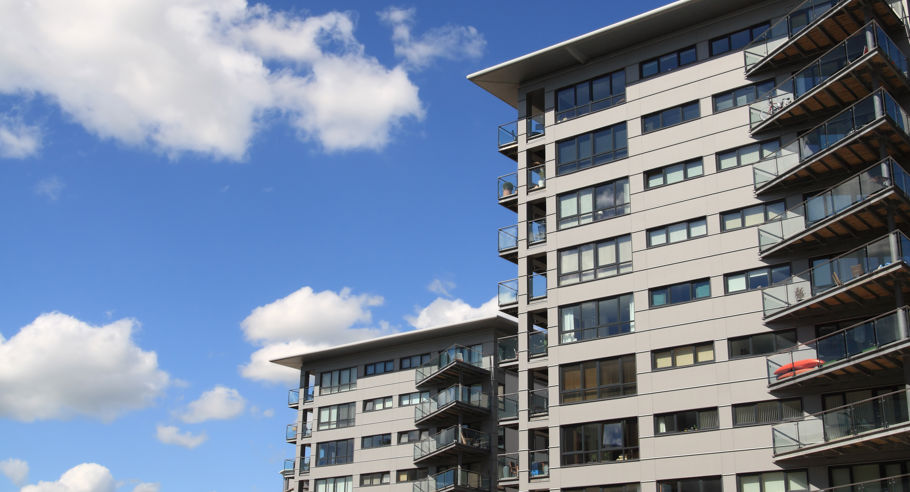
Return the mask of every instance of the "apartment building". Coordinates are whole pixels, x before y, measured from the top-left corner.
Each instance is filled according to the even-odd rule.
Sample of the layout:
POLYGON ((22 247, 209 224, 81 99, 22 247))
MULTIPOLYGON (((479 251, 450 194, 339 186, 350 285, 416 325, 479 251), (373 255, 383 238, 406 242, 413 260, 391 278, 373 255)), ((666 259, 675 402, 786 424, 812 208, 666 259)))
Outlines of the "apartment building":
MULTIPOLYGON (((356 392, 323 394, 321 385, 336 385, 335 370, 350 368, 361 378, 376 359, 393 359, 394 372, 384 376, 396 391, 428 391, 423 408, 390 410, 418 431, 412 455, 353 448, 352 466, 302 468, 298 459, 286 473, 288 490, 306 481, 319 492, 349 492, 352 487, 408 488, 393 478, 403 469, 417 469, 411 492, 461 491, 710 492, 798 492, 808 490, 910 490, 910 337, 906 296, 910 294, 910 91, 907 6, 901 0, 683 0, 470 75, 468 79, 515 109, 519 120, 498 128, 500 160, 508 172, 497 179, 497 202, 515 214, 515 222, 499 230, 499 256, 516 265, 516 278, 498 283, 501 317, 439 329, 441 337, 410 333, 402 353, 429 354, 413 372, 385 353, 399 345, 384 339, 278 361, 302 371, 296 427, 288 435, 300 459, 314 446, 344 438, 344 431, 300 433, 315 412, 357 399, 354 412, 372 398, 388 394, 358 379, 356 392), (474 413, 470 402, 488 400, 490 409, 474 413), (374 483, 373 471, 393 474, 374 483), (445 417, 426 417, 451 407, 445 417)), ((381 431, 365 416, 346 439, 381 431)))

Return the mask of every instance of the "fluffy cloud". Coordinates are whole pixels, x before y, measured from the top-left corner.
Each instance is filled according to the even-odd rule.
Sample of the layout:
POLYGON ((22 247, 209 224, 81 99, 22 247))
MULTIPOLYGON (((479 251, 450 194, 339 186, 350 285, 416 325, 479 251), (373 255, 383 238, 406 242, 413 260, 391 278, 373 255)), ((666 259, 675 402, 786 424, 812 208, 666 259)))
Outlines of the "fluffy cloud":
POLYGON ((427 287, 430 292, 449 297, 451 297, 451 292, 456 286, 454 282, 439 279, 435 278, 427 287))
POLYGON ((41 144, 41 133, 38 127, 26 125, 19 119, 0 115, 0 157, 18 159, 25 158, 36 154, 40 148, 41 144))
POLYGON ((418 308, 416 316, 405 316, 406 320, 417 329, 421 329, 444 325, 452 324, 473 319, 481 318, 495 315, 498 311, 498 303, 495 297, 475 308, 460 299, 453 299, 438 298, 423 308, 418 308))
POLYGON ((188 404, 187 409, 180 417, 183 422, 190 423, 198 423, 210 420, 224 420, 233 418, 243 413, 246 407, 246 401, 236 389, 228 388, 217 384, 213 389, 206 391, 196 400, 188 404))
POLYGON ((139 483, 133 490, 133 492, 160 492, 160 483, 139 483))
POLYGON ((390 7, 378 13, 381 19, 392 27, 395 54, 403 59, 413 68, 417 69, 424 68, 438 58, 454 59, 471 58, 478 58, 482 55, 486 42, 483 36, 472 26, 459 26, 449 25, 431 29, 417 38, 411 33, 415 23, 416 9, 405 9, 390 7))
POLYGON ((56 176, 52 176, 41 180, 36 184, 34 190, 37 195, 45 197, 51 201, 55 201, 58 200, 62 191, 65 187, 65 183, 61 179, 56 176))
POLYGON ((137 324, 136 320, 122 319, 103 326, 93 326, 68 315, 55 312, 41 315, 8 340, 0 340, 0 416, 26 421, 71 417, 81 415, 109 421, 126 411, 146 407, 169 385, 169 375, 158 368, 156 352, 143 350, 133 342, 132 333, 137 324))
POLYGON ((114 492, 116 488, 116 483, 109 470, 105 467, 95 463, 83 463, 72 468, 64 473, 58 481, 50 482, 41 481, 36 485, 28 485, 22 488, 20 492, 114 492))
MULTIPOLYGON (((171 155, 189 151, 230 159, 242 159, 257 129, 280 117, 293 126, 304 140, 316 140, 325 150, 379 149, 389 141, 392 131, 406 120, 420 120, 425 113, 417 89, 403 66, 387 67, 368 54, 355 36, 353 14, 335 12, 308 17, 272 10, 262 4, 250 5, 244 0, 135 0, 131 2, 38 0, 27 2, 4 2, 0 7, 0 94, 38 93, 59 105, 69 117, 97 136, 136 146, 148 146, 171 155)), ((394 45, 406 47, 405 56, 415 67, 444 54, 422 46, 446 40, 461 29, 474 36, 473 28, 447 27, 414 41, 410 39, 410 27, 403 28, 408 37, 403 39, 396 24, 394 45)), ((12 156, 32 154, 38 147, 37 135, 0 129, 0 148, 12 156)))
POLYGON ((181 433, 179 428, 175 426, 159 425, 156 428, 156 436, 159 441, 165 444, 182 446, 188 449, 192 449, 202 444, 207 440, 207 436, 204 432, 200 434, 193 434, 189 431, 181 433))
POLYGON ((21 486, 26 480, 29 470, 28 463, 22 460, 10 458, 0 462, 0 474, 4 475, 15 484, 21 486))

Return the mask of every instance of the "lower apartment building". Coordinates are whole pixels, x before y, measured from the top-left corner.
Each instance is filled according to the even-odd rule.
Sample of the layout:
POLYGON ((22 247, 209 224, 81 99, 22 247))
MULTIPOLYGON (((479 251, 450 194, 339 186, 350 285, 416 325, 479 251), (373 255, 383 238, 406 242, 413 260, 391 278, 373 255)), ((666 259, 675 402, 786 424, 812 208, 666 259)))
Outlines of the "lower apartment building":
POLYGON ((709 492, 910 491, 910 307, 910 75, 907 6, 903 0, 683 0, 470 75, 470 80, 516 110, 519 120, 498 127, 500 160, 510 167, 498 180, 497 202, 515 217, 499 231, 499 256, 516 265, 516 278, 498 283, 501 316, 345 346, 276 361, 301 371, 301 383, 289 402, 299 413, 287 433, 297 452, 285 470, 285 489, 345 492, 362 486, 416 492, 463 491, 709 492))

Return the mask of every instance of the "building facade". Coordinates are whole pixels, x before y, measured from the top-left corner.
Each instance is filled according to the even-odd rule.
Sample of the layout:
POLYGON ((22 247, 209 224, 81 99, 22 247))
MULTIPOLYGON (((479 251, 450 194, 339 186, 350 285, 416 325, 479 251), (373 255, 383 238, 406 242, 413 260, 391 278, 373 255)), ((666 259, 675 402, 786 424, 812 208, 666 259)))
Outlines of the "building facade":
MULTIPOLYGON (((379 487, 398 488, 398 471, 415 468, 412 492, 459 490, 645 492, 795 492, 851 486, 853 490, 910 490, 910 337, 906 299, 910 288, 910 96, 907 6, 901 0, 684 0, 470 75, 468 79, 517 110, 519 120, 499 127, 498 149, 510 172, 498 178, 498 203, 516 214, 515 223, 499 230, 499 256, 516 265, 516 278, 499 283, 500 317, 473 325, 440 328, 447 336, 409 339, 406 351, 430 356, 411 372, 395 357, 388 384, 402 392, 429 392, 424 407, 393 411, 419 431, 411 454, 353 450, 352 466, 291 468, 288 485, 329 492, 327 478, 340 477, 354 487, 373 486, 373 469, 393 474, 379 487), (469 409, 472 395, 489 395, 489 410, 469 409)), ((308 406, 300 399, 293 441, 299 458, 346 431, 303 438, 298 431, 326 408, 356 399, 355 411, 385 393, 358 382, 356 392, 322 394, 321 384, 333 384, 335 369, 355 367, 361 377, 387 345, 380 339, 335 355, 331 350, 280 361, 301 370, 301 393, 318 389, 308 406)), ((366 415, 349 434, 364 437, 377 427, 366 415)))

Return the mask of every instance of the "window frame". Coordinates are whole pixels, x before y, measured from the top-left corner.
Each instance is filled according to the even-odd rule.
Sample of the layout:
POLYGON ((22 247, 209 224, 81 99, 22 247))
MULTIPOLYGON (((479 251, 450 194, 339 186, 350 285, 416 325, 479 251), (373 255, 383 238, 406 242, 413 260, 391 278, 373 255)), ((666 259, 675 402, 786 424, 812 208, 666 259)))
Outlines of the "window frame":
POLYGON ((364 377, 374 376, 393 372, 395 371, 394 366, 394 360, 387 360, 385 361, 375 362, 364 365, 364 377))
POLYGON ((555 161, 556 171, 556 176, 562 176, 611 163, 628 157, 628 129, 626 120, 615 124, 580 134, 555 142, 556 148, 556 157, 555 161), (611 146, 609 150, 597 153, 595 148, 599 133, 610 131, 611 146), (567 144, 574 140, 574 159, 565 162, 561 161, 563 146, 567 144), (590 149, 586 157, 578 157, 585 152, 579 152, 579 148, 583 149, 589 145, 590 149), (624 140, 622 147, 617 144, 620 133, 624 140), (578 144, 586 139, 590 142, 588 144, 578 144), (608 159, 604 156, 610 155, 608 159))
MULTIPOLYGON (((690 477, 678 479, 662 480, 657 481, 657 492, 681 492, 684 487, 682 486, 683 482, 697 482, 697 487, 699 492, 723 492, 722 478, 719 474, 715 476, 690 477), (706 486, 706 480, 717 481, 710 486, 706 486)), ((687 485, 684 489, 690 492, 692 485, 687 485)))
POLYGON ((578 362, 559 366, 559 399, 561 405, 621 398, 637 395, 637 371, 635 354, 626 354, 618 356, 578 362), (615 360, 617 367, 617 374, 612 376, 620 382, 600 381, 604 371, 601 365, 612 364, 615 360), (566 374, 576 367, 578 371, 578 389, 566 389, 566 374), (586 378, 591 375, 590 371, 593 364, 593 374, 596 379, 595 384, 590 386, 586 384, 586 378), (578 393, 578 399, 566 397, 578 393), (627 375, 631 376, 630 380, 626 380, 627 375), (587 397, 593 391, 593 397, 587 397), (627 373, 627 367, 632 369, 627 373), (615 393, 618 388, 619 393, 615 393))
POLYGON ((389 471, 383 471, 381 472, 363 473, 359 475, 360 479, 360 487, 369 487, 381 485, 387 485, 391 483, 390 480, 391 475, 389 471), (373 482, 373 480, 378 476, 379 478, 378 483, 365 483, 365 481, 373 482))
POLYGON ((751 357, 763 356, 777 352, 786 348, 790 348, 797 345, 798 341, 795 328, 790 330, 777 330, 751 334, 735 337, 728 338, 728 349, 729 359, 739 359, 751 357), (771 335, 773 349, 767 352, 756 353, 754 339, 759 337, 771 335), (733 343, 738 342, 744 340, 749 340, 749 344, 750 354, 736 354, 733 349, 733 343), (793 341, 792 345, 786 346, 780 345, 780 341, 783 335, 792 335, 793 341))
POLYGON ((557 251, 557 286, 563 286, 572 285, 627 274, 633 272, 633 255, 631 239, 631 234, 624 235, 562 249, 557 251), (577 269, 572 272, 567 273, 563 271, 563 256, 574 250, 575 252, 577 269), (603 265, 599 263, 601 248, 607 248, 612 241, 614 258, 618 261, 603 265), (593 267, 589 269, 582 269, 583 259, 582 254, 584 248, 591 248, 592 254, 593 267), (623 244, 627 244, 628 261, 621 261, 624 250, 623 244), (573 275, 578 279, 572 282, 564 282, 564 276, 573 275), (608 273, 610 268, 614 269, 615 273, 598 275, 601 270, 607 270, 608 273), (585 278, 585 274, 590 274, 592 278, 585 278))
POLYGON ((719 430, 719 411, 717 407, 705 408, 690 410, 686 410, 656 414, 653 416, 654 426, 654 435, 658 436, 682 434, 719 430), (695 427, 680 430, 680 417, 695 413, 694 416, 695 427), (672 418, 673 430, 659 431, 660 418, 672 418), (702 419, 702 414, 709 414, 713 412, 714 427, 701 427, 702 419))
POLYGON ((358 367, 352 367, 321 372, 319 379, 319 392, 320 396, 349 391, 356 389, 356 385, 358 373, 358 367), (325 380, 327 374, 331 384, 327 386, 323 384, 325 380), (342 376, 347 373, 348 382, 342 383, 342 376))
POLYGON ((771 28, 771 21, 766 21, 757 24, 710 39, 708 43, 709 49, 709 58, 725 54, 742 50, 746 46, 767 30, 771 28), (749 39, 741 46, 734 47, 732 40, 733 36, 748 30, 749 35, 749 39), (715 52, 714 43, 723 39, 728 39, 728 45, 726 49, 719 52, 715 52))
POLYGON ((781 263, 783 264, 772 265, 735 272, 729 273, 724 275, 724 290, 726 295, 737 294, 761 289, 775 284, 790 277, 792 269, 790 263, 781 263), (750 274, 763 271, 768 282, 764 285, 752 286, 750 274), (730 290, 729 279, 743 275, 743 280, 746 284, 743 289, 735 290, 730 290), (786 268, 785 276, 779 277, 783 273, 774 271, 786 268))
POLYGON ((639 79, 643 80, 676 70, 683 67, 694 64, 698 62, 698 53, 695 45, 692 45, 645 60, 639 63, 639 79), (661 61, 665 58, 675 54, 675 65, 664 69, 661 68, 661 61), (657 63, 657 71, 653 73, 645 74, 645 65, 653 62, 657 63), (684 63, 680 63, 682 53, 692 51, 693 59, 684 63))
POLYGON ((363 401, 363 413, 375 412, 394 408, 394 397, 390 395, 388 396, 369 399, 363 401))
POLYGON ((592 340, 612 337, 635 332, 635 314, 634 293, 630 292, 613 296, 560 306, 558 310, 558 322, 559 344, 564 345, 592 340), (610 316, 609 304, 604 307, 608 308, 605 315, 602 311, 602 303, 606 303, 616 301, 616 321, 602 323, 602 318, 610 316), (570 329, 565 326, 566 312, 578 308, 577 315, 572 315, 573 325, 581 325, 570 329), (585 321, 591 321, 596 320, 594 326, 585 326, 585 321), (587 310, 592 304, 594 311, 591 315, 587 310), (628 312, 628 319, 624 320, 623 316, 628 312), (613 333, 615 328, 620 330, 613 333))
POLYGON ((646 245, 647 249, 662 247, 708 236, 707 223, 707 216, 696 218, 656 227, 646 230, 646 245), (686 224, 686 238, 674 241, 670 241, 670 228, 682 224, 686 224), (662 230, 664 233, 664 243, 654 244, 652 240, 652 234, 662 230), (692 231, 693 226, 702 221, 704 229, 704 233, 699 235, 693 235, 692 231))
POLYGON ((792 418, 798 418, 804 416, 802 400, 800 396, 791 398, 767 400, 734 404, 732 406, 733 427, 748 427, 762 425, 771 425, 788 420, 792 418), (772 420, 764 421, 760 421, 759 417, 758 406, 762 404, 767 404, 770 403, 776 403, 777 409, 777 418, 772 420), (799 405, 799 415, 792 417, 784 417, 784 403, 788 403, 797 402, 799 405), (752 406, 753 421, 746 423, 738 422, 738 410, 745 409, 752 406))
MULTIPOLYGON (((737 474, 736 477, 737 492, 743 492, 743 486, 742 479, 750 477, 759 477, 759 492, 766 492, 765 475, 776 474, 783 474, 783 480, 785 485, 784 492, 808 492, 809 488, 809 479, 807 469, 802 468, 800 469, 785 469, 771 470, 763 472, 758 472, 737 474), (798 474, 802 473, 807 488, 791 488, 791 474, 798 474)), ((775 491, 780 490, 776 487, 771 490, 775 491)))
POLYGON ((774 220, 786 213, 786 203, 784 199, 761 203, 719 213, 720 219, 721 232, 728 232, 758 226, 774 220), (762 207, 763 222, 746 225, 746 211, 757 208, 762 207), (740 225, 736 227, 727 227, 727 216, 731 216, 738 213, 739 217, 740 225), (780 213, 773 215, 773 207, 781 207, 780 213))
MULTIPOLYGON (((628 176, 618 179, 556 195, 557 217, 557 230, 564 230, 631 214, 631 190, 628 176), (563 200, 570 199, 574 197, 574 208, 577 213, 562 216, 563 200), (610 206, 598 203, 598 196, 607 194, 607 187, 613 188, 609 193, 613 198, 610 206), (584 198, 590 192, 591 208, 590 212, 581 212, 584 198)), ((601 196, 602 201, 605 196, 601 196)))
POLYGON ((351 427, 355 426, 356 416, 356 402, 350 402, 339 404, 319 407, 316 413, 317 425, 317 430, 327 430, 351 427), (329 412, 329 420, 323 421, 322 418, 324 410, 329 412), (345 412, 349 412, 349 417, 343 419, 339 417, 345 412), (335 411, 333 420, 331 413, 334 408, 335 411))
POLYGON ((655 287, 648 290, 649 308, 654 309, 704 300, 712 298, 710 277, 690 281, 655 287), (689 294, 685 300, 674 301, 671 297, 674 289, 685 285, 689 286, 688 290, 689 294), (666 301, 661 304, 655 304, 654 299, 654 295, 661 290, 665 291, 666 301), (707 285, 708 289, 707 295, 697 296, 698 290, 701 285, 707 285))
POLYGON ((424 467, 420 467, 416 468, 412 468, 408 469, 396 470, 396 483, 404 483, 417 481, 429 477, 428 468, 424 467), (405 480, 402 480, 402 474, 405 474, 405 480))
POLYGON ((364 436, 361 437, 361 449, 372 449, 392 446, 391 433, 385 433, 383 434, 379 434, 364 436))
POLYGON ((431 358, 431 353, 424 353, 400 358, 399 363, 400 370, 414 369, 422 366, 430 362, 431 358), (415 359, 417 363, 415 366, 415 359))
POLYGON ((648 170, 643 173, 644 183, 644 188, 646 191, 694 179, 705 176, 704 161, 702 156, 691 159, 666 165, 661 167, 648 170), (667 172, 670 168, 681 165, 684 177, 682 180, 669 183, 667 181, 667 172), (689 176, 690 165, 698 163, 701 170, 699 174, 689 176), (650 182, 651 177, 656 175, 660 172, 662 184, 651 185, 650 182))
POLYGON ((757 101, 763 96, 776 87, 774 78, 742 86, 729 90, 713 94, 711 98, 712 104, 712 114, 716 114, 732 110, 740 107, 747 106, 757 101), (728 96, 731 98, 731 106, 722 109, 718 109, 718 98, 728 96), (752 92, 744 103, 738 103, 738 97, 741 91, 752 88, 752 92))
POLYGON ((618 70, 574 84, 560 88, 554 91, 556 124, 616 106, 626 102, 626 78, 625 67, 618 70), (604 79, 609 80, 610 88, 610 95, 594 101, 594 83, 604 79), (575 104, 570 108, 560 109, 560 93, 572 89, 572 97, 575 104), (582 84, 586 86, 589 98, 587 103, 578 104, 578 91, 582 84), (621 73, 622 85, 622 94, 616 94, 615 89, 615 77, 621 73), (586 111, 579 113, 577 109, 587 107, 586 111), (607 100, 606 105, 599 105, 607 100))
POLYGON ((430 391, 417 391, 415 392, 400 394, 399 396, 398 407, 412 406, 416 406, 424 402, 430 401, 430 391), (417 402, 412 401, 416 394, 417 402))
POLYGON ((695 100, 641 116, 641 135, 648 134, 696 120, 701 117, 700 108, 700 99, 695 100), (665 118, 674 115, 679 119, 665 123, 665 118), (656 117, 656 126, 652 127, 647 123, 652 120, 656 117), (689 113, 687 118, 687 111, 691 111, 694 107, 694 114, 689 113))
POLYGON ((321 442, 316 444, 316 462, 315 466, 319 467, 324 466, 332 466, 353 463, 354 449, 354 438, 321 442), (327 453, 324 461, 321 457, 323 446, 329 447, 333 451, 333 455, 330 460, 327 453), (342 450, 350 453, 343 455, 338 454, 338 449, 339 443, 345 443, 346 449, 342 450), (339 461, 344 459, 348 461, 339 461))
POLYGON ((560 427, 561 440, 560 453, 560 464, 564 467, 568 467, 625 461, 640 460, 640 436, 637 417, 627 417, 629 418, 565 425, 560 427), (606 430, 605 426, 612 426, 617 424, 621 426, 619 437, 623 443, 619 446, 605 446, 604 443, 606 430), (595 430, 597 437, 592 440, 585 435, 595 430), (579 444, 580 449, 567 450, 570 444, 579 444), (611 459, 605 457, 609 453, 618 453, 618 456, 611 459), (588 449, 588 445, 596 443, 596 449, 588 449), (570 436, 577 435, 576 429, 580 430, 580 435, 577 439, 570 436), (582 460, 570 459, 569 458, 579 456, 582 460), (590 459, 592 454, 596 455, 596 459, 590 459), (631 446, 633 438, 635 442, 631 446))
POLYGON ((398 432, 397 444, 411 444, 429 438, 429 431, 425 429, 412 429, 414 430, 402 431, 398 432), (409 439, 413 433, 416 433, 417 438, 414 440, 409 439), (403 436, 408 438, 406 440, 402 441, 403 436))
POLYGON ((721 172, 751 165, 766 159, 772 155, 780 151, 781 146, 778 138, 755 142, 724 150, 715 153, 715 164, 716 172, 721 172), (743 162, 743 157, 750 154, 743 152, 754 146, 758 146, 758 157, 755 161, 743 162), (721 156, 725 156, 733 153, 736 157, 736 165, 728 167, 722 167, 721 163, 722 161, 721 156), (776 146, 775 150, 766 149, 765 146, 776 146))
POLYGON ((313 483, 314 486, 311 492, 352 492, 353 488, 353 478, 352 474, 347 476, 331 477, 315 479, 313 483), (340 487, 339 489, 339 482, 341 482, 340 487))
POLYGON ((707 342, 703 342, 664 348, 651 351, 651 355, 652 371, 661 371, 707 364, 716 363, 716 351, 713 340, 707 342), (693 363, 689 364, 677 364, 677 351, 681 354, 687 350, 691 352, 693 363), (709 346, 711 347, 711 360, 699 361, 699 348, 703 348, 709 346), (669 352, 668 356, 672 364, 665 367, 658 367, 658 358, 660 354, 665 352, 669 352))

